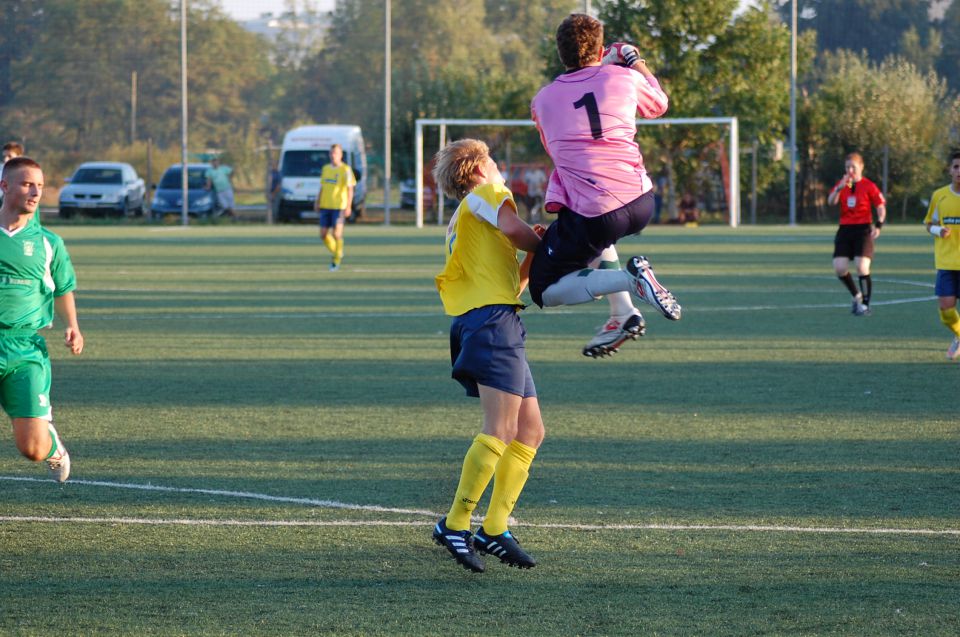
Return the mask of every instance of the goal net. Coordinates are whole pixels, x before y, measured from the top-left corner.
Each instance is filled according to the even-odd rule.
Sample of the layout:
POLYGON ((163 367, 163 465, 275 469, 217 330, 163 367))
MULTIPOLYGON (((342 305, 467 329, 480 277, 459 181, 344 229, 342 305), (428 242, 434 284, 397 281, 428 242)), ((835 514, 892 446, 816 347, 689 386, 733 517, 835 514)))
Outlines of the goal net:
MULTIPOLYGON (((657 188, 658 202, 657 222, 678 223, 718 220, 737 228, 740 223, 739 129, 737 117, 637 119, 638 130, 637 139, 644 157, 644 164, 657 188)), ((481 138, 488 143, 515 198, 529 220, 539 220, 541 202, 537 196, 535 172, 539 169, 549 175, 552 165, 545 153, 532 120, 423 118, 416 120, 415 139, 415 196, 411 197, 416 216, 416 227, 422 227, 428 215, 441 226, 455 203, 438 195, 431 173, 432 165, 425 161, 426 134, 437 142, 429 148, 442 148, 450 138, 471 136, 481 138)))

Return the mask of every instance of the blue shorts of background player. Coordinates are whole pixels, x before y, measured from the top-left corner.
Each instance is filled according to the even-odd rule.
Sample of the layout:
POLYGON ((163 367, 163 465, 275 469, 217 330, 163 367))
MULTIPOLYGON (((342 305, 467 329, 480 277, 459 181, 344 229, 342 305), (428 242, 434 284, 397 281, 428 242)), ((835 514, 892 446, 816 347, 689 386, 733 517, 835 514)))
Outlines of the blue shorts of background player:
POLYGON ((468 396, 480 397, 478 384, 526 398, 536 397, 536 390, 525 354, 525 330, 515 305, 490 305, 475 309, 453 319, 450 330, 451 361, 453 366, 452 377, 463 385, 468 396))
POLYGON ((935 286, 935 294, 939 297, 955 297, 960 296, 960 270, 937 270, 935 286))
POLYGON ((319 209, 319 225, 323 228, 332 228, 343 221, 343 210, 333 209, 319 209))

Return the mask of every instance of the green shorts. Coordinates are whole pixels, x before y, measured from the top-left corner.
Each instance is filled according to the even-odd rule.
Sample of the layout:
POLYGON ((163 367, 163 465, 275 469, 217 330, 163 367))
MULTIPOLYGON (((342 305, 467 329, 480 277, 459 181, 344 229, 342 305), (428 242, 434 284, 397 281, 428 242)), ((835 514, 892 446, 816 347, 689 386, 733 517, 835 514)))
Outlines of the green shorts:
POLYGON ((10 418, 39 418, 49 420, 53 417, 49 397, 52 376, 49 356, 44 338, 35 332, 19 331, 0 331, 0 404, 10 418))

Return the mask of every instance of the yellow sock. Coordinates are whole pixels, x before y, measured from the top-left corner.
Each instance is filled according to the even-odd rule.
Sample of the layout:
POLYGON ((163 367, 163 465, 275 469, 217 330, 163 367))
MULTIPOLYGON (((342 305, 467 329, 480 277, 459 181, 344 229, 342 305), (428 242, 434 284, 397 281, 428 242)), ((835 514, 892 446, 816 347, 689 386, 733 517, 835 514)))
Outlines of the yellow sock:
POLYGON ((332 254, 336 255, 337 247, 337 243, 335 239, 332 235, 328 233, 323 239, 323 241, 326 247, 332 254))
POLYGON ((455 498, 447 517, 446 526, 455 531, 470 529, 471 514, 490 481, 507 446, 504 442, 495 437, 480 433, 476 436, 464 459, 461 475, 455 498))
POLYGON ((960 315, 956 309, 957 308, 951 308, 946 310, 942 309, 939 310, 941 322, 949 329, 953 332, 956 337, 960 339, 960 315))
POLYGON ((335 240, 334 261, 338 266, 341 262, 343 257, 344 247, 344 240, 341 238, 335 240))
POLYGON ((507 447, 496 467, 494 485, 489 508, 483 522, 483 530, 490 535, 500 535, 508 529, 508 519, 526 483, 529 473, 529 468, 536 454, 536 449, 514 440, 507 447))

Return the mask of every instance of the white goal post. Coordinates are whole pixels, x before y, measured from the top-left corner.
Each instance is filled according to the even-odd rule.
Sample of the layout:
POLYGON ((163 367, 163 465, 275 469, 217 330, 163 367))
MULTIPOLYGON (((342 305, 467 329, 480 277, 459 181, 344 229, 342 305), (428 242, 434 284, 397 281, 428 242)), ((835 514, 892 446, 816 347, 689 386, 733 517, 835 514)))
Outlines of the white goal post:
MULTIPOLYGON (((728 155, 729 171, 729 225, 734 228, 740 225, 740 158, 738 119, 734 117, 694 117, 688 118, 639 119, 636 125, 668 125, 672 124, 701 125, 723 125, 729 127, 728 155)), ((441 148, 446 142, 446 126, 491 126, 500 127, 523 126, 534 126, 533 120, 421 118, 416 120, 415 145, 416 227, 423 228, 424 218, 423 200, 424 126, 438 126, 440 130, 439 139, 441 148)), ((438 224, 443 225, 442 207, 438 216, 438 224)), ((442 206, 443 196, 438 198, 442 206)))

